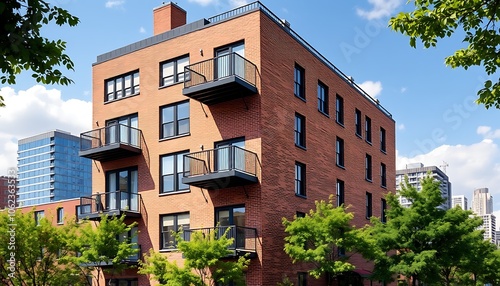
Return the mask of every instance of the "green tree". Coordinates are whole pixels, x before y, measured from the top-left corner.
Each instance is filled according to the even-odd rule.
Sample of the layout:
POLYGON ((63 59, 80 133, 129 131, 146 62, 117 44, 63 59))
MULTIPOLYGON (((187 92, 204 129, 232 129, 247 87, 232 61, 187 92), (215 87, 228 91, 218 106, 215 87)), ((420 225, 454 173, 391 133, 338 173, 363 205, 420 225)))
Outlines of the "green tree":
MULTIPOLYGON (((41 34, 43 27, 50 24, 75 26, 80 22, 78 18, 72 15, 66 10, 50 4, 49 1, 39 0, 8 0, 0 2, 0 55, 0 69, 2 73, 0 77, 1 84, 15 84, 17 75, 24 70, 32 70, 32 76, 37 82, 45 84, 58 84, 67 85, 73 82, 63 74, 58 67, 62 66, 69 70, 74 70, 74 65, 69 56, 65 54, 66 43, 60 39, 52 40, 45 37, 41 34)), ((3 106, 3 100, 0 96, 0 106, 3 106)))
POLYGON ((284 251, 291 257, 293 262, 304 262, 311 263, 315 266, 309 272, 312 276, 318 278, 323 274, 327 274, 335 276, 354 269, 356 267, 348 261, 354 253, 359 253, 365 257, 374 257, 378 251, 373 239, 365 229, 356 228, 350 224, 353 217, 353 213, 348 213, 344 207, 334 207, 331 196, 328 202, 323 200, 315 202, 316 209, 311 211, 303 217, 299 217, 295 216, 292 222, 283 217, 283 223, 286 233, 284 251))
POLYGON ((225 234, 217 237, 217 228, 207 234, 200 231, 191 232, 189 242, 182 238, 182 231, 175 234, 178 251, 182 253, 185 259, 183 267, 179 266, 174 262, 170 262, 164 254, 156 253, 152 250, 145 257, 145 261, 139 265, 139 273, 151 275, 153 279, 157 280, 162 286, 183 286, 190 285, 194 286, 215 285, 221 284, 225 285, 232 282, 236 285, 245 285, 244 276, 244 271, 247 267, 250 261, 244 257, 240 257, 235 261, 227 261, 221 260, 231 254, 231 251, 227 249, 232 245, 234 239, 227 237, 228 228, 225 234))
POLYGON ((439 182, 429 175, 420 181, 422 187, 420 191, 409 184, 407 177, 398 194, 388 194, 387 199, 389 209, 387 213, 388 220, 386 224, 372 220, 374 226, 371 231, 381 249, 389 255, 379 256, 375 262, 375 278, 387 280, 395 274, 400 274, 412 281, 413 285, 422 282, 432 285, 461 285, 460 281, 467 275, 471 278, 475 271, 482 277, 487 277, 486 273, 480 273, 485 266, 484 261, 479 258, 476 252, 482 249, 481 255, 494 254, 484 241, 482 232, 476 229, 483 223, 480 218, 472 216, 470 211, 463 210, 459 207, 447 210, 441 208, 445 200, 441 194, 439 182), (399 204, 398 195, 402 196, 412 202, 411 206, 407 208, 403 207, 399 204))
MULTIPOLYGON (((453 68, 460 67, 467 69, 473 66, 482 66, 488 75, 494 75, 500 65, 499 56, 500 31, 497 26, 500 15, 500 1, 496 0, 471 1, 453 0, 444 1, 436 0, 423 1, 415 0, 407 3, 413 2, 415 9, 410 12, 401 12, 390 20, 389 25, 394 30, 410 37, 410 46, 416 47, 416 39, 420 40, 426 48, 436 46, 439 39, 453 36, 459 30, 463 31, 463 37, 462 41, 468 45, 466 48, 459 49, 445 59, 445 64, 453 68)), ((478 92, 477 103, 484 104, 486 108, 493 107, 500 108, 500 79, 495 81, 487 80, 478 92)))
POLYGON ((69 220, 62 226, 53 226, 46 218, 39 218, 37 224, 34 212, 24 213, 20 211, 10 214, 5 210, 0 213, 0 280, 3 285, 37 285, 41 286, 56 285, 86 285, 85 276, 69 262, 68 258, 75 255, 71 247, 71 242, 75 239, 78 227, 74 221, 69 220))
POLYGON ((132 242, 132 238, 138 234, 132 231, 138 223, 127 224, 124 222, 125 216, 118 217, 102 214, 99 221, 93 224, 89 221, 85 221, 80 228, 78 235, 72 243, 73 250, 79 254, 70 259, 74 266, 80 268, 81 272, 89 275, 93 273, 97 273, 95 279, 98 285, 100 285, 100 279, 104 272, 108 271, 115 273, 119 273, 130 266, 125 261, 138 254, 139 249, 136 243, 132 242), (113 264, 111 268, 104 267, 113 264))

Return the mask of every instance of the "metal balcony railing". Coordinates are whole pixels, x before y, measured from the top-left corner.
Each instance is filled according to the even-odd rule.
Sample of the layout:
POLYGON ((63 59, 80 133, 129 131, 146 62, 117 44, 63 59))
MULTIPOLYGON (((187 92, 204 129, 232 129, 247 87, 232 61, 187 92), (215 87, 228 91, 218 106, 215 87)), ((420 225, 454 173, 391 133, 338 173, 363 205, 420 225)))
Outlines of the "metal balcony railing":
POLYGON ((236 53, 231 53, 220 56, 193 64, 185 67, 185 77, 184 88, 187 88, 210 82, 216 81, 231 76, 235 76, 245 81, 254 86, 256 85, 257 73, 257 67, 253 63, 236 53))
POLYGON ((142 131, 139 129, 125 125, 119 124, 114 124, 108 126, 81 133, 80 138, 80 151, 86 151, 92 149, 110 145, 118 143, 132 146, 140 149, 141 145, 142 131))
POLYGON ((257 154, 236 146, 227 146, 191 153, 184 155, 184 177, 190 177, 233 170, 235 170, 249 174, 253 176, 257 177, 259 168, 259 163, 257 154))
POLYGON ((257 241, 257 232, 256 228, 245 227, 241 226, 232 225, 228 226, 221 226, 209 228, 197 228, 184 230, 183 236, 184 240, 189 241, 191 236, 191 233, 196 232, 201 232, 207 236, 214 232, 217 239, 225 234, 227 238, 233 239, 233 243, 228 247, 228 250, 233 251, 232 255, 238 256, 243 255, 247 253, 256 253, 257 241))
POLYGON ((121 191, 117 191, 113 192, 109 192, 93 194, 91 197, 81 197, 79 206, 77 209, 77 213, 80 218, 90 215, 109 214, 114 214, 119 215, 123 212, 128 213, 135 213, 140 214, 141 211, 142 199, 140 194, 121 191))

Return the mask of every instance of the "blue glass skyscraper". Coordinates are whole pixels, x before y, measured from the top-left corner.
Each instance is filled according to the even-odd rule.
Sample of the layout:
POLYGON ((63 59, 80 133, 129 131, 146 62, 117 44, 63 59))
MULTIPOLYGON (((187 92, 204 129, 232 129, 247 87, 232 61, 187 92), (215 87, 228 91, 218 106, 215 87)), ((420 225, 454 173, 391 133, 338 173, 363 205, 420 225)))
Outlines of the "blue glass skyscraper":
POLYGON ((25 206, 35 205, 67 199, 90 195, 91 193, 91 160, 83 157, 79 157, 78 153, 80 148, 79 137, 74 136, 67 132, 59 130, 55 130, 27 138, 18 141, 18 206, 25 206))

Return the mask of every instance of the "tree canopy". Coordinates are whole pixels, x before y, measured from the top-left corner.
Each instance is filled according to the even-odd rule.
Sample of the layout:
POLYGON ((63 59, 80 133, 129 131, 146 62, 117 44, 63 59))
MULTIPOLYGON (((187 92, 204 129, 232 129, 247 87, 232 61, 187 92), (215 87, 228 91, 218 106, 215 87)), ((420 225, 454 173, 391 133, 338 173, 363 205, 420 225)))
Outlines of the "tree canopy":
MULTIPOLYGON (((15 84, 17 75, 24 71, 31 70, 32 76, 37 82, 45 84, 58 84, 67 85, 73 82, 61 72, 60 67, 70 70, 74 70, 74 64, 70 58, 65 52, 67 43, 59 39, 54 40, 41 35, 43 27, 51 24, 75 26, 79 23, 79 19, 71 14, 66 10, 53 5, 49 1, 41 0, 10 0, 0 2, 0 55, 0 69, 2 74, 0 78, 1 83, 15 84)), ((0 96, 0 106, 3 106, 3 100, 0 96)))
MULTIPOLYGON (((457 50, 445 59, 445 64, 453 68, 460 67, 467 69, 473 66, 482 66, 488 75, 495 75, 500 64, 499 48, 500 42, 500 31, 497 26, 500 15, 500 0, 471 1, 453 0, 442 1, 438 0, 414 0, 407 3, 413 2, 415 9, 409 12, 401 12, 390 20, 389 25, 394 30, 410 37, 410 46, 415 47, 418 38, 426 48, 436 46, 439 39, 456 35, 458 31, 463 32, 463 41, 468 46, 457 50)), ((487 108, 493 107, 500 108, 500 79, 496 80, 486 80, 483 87, 478 92, 477 103, 482 104, 487 108)))

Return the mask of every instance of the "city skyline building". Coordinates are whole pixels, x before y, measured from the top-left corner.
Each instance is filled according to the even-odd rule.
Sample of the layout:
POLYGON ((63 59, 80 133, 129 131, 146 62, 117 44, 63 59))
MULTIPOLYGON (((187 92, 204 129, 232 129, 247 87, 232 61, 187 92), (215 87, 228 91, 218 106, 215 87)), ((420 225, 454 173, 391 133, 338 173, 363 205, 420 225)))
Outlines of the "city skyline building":
MULTIPOLYGON (((430 173, 433 178, 441 182, 440 187, 441 194, 445 201, 441 206, 442 209, 450 209, 452 205, 452 184, 449 180, 448 176, 439 168, 436 166, 425 166, 421 163, 413 163, 405 165, 405 169, 396 170, 396 189, 400 190, 402 182, 403 184, 407 175, 409 184, 419 190, 422 188, 421 184, 421 180, 430 173)), ((400 196, 399 200, 402 206, 409 207, 412 203, 407 199, 400 196)))
POLYGON ((62 200, 74 198, 91 194, 91 160, 85 158, 79 157, 80 138, 62 130, 54 130, 18 140, 18 194, 17 203, 19 207, 30 206, 62 200))
POLYGON ((483 230, 485 230, 484 231, 483 235, 485 240, 489 241, 492 243, 496 244, 496 217, 492 214, 485 214, 481 215, 477 215, 482 218, 483 222, 483 224, 477 229, 483 230))
POLYGON ((472 200, 472 211, 476 214, 480 216, 490 214, 493 212, 493 198, 490 194, 488 188, 478 188, 474 190, 472 200))
POLYGON ((464 210, 468 210, 468 198, 463 195, 458 195, 456 196, 452 196, 452 205, 451 207, 459 206, 464 210))
POLYGON ((3 209, 7 207, 8 205, 8 200, 9 188, 8 190, 9 182, 9 177, 7 176, 0 176, 0 209, 3 209))

